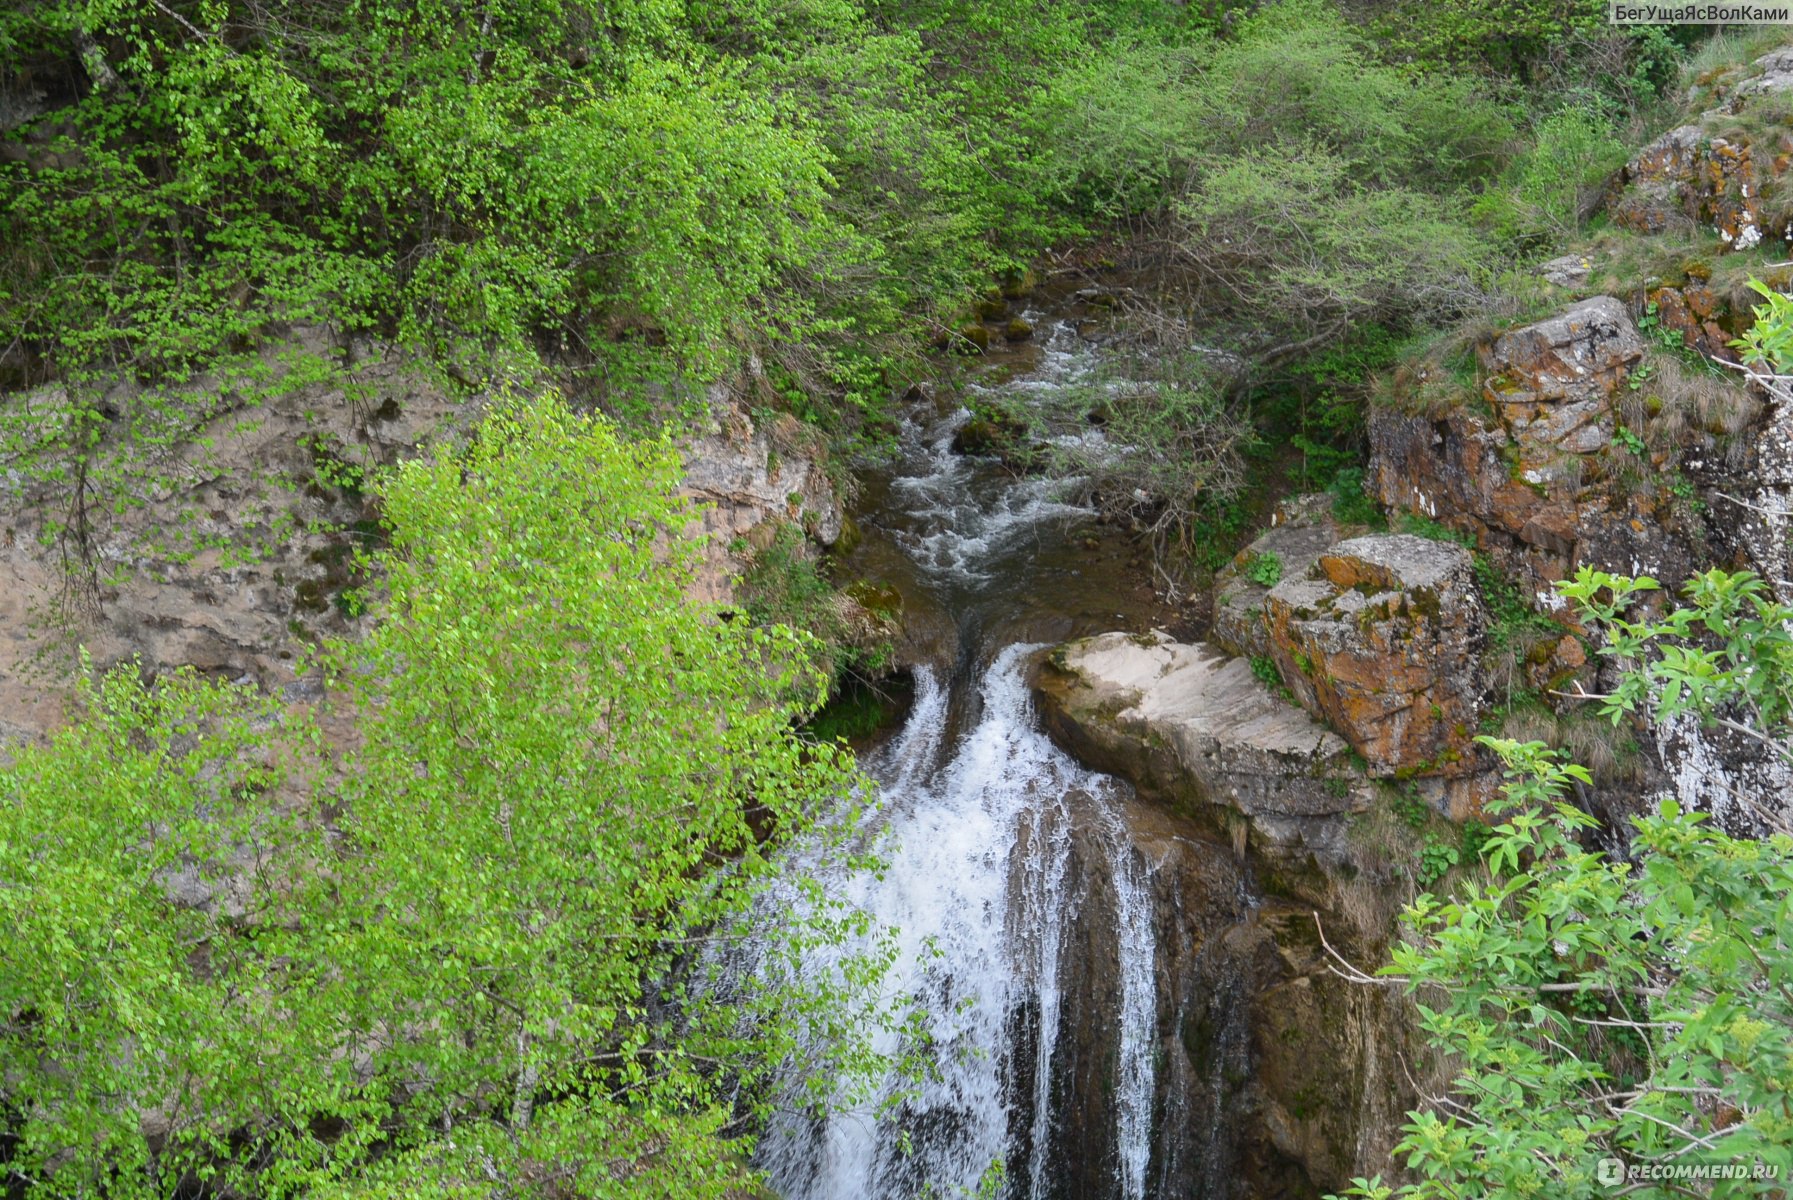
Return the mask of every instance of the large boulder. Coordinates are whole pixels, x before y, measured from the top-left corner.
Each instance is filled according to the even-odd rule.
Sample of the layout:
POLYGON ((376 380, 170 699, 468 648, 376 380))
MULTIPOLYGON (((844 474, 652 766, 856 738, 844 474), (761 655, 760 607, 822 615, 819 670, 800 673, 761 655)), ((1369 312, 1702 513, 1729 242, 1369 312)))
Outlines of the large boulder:
POLYGON ((1560 314, 1505 333, 1483 350, 1484 394, 1516 438, 1521 468, 1549 469, 1564 453, 1583 454, 1601 449, 1612 440, 1614 396, 1632 368, 1643 359, 1644 345, 1623 304, 1610 296, 1599 296, 1577 303, 1560 314))
POLYGON ((1270 652, 1269 631, 1263 619, 1264 601, 1270 590, 1284 577, 1304 576, 1341 535, 1330 509, 1331 496, 1316 495, 1297 498, 1279 505, 1270 527, 1216 575, 1210 640, 1230 653, 1246 657, 1267 656, 1270 652))
POLYGON ((1342 834, 1324 820, 1361 808, 1366 800, 1353 772, 1349 745, 1306 713, 1275 695, 1245 662, 1202 643, 1182 644, 1163 634, 1137 635, 1109 633, 1065 645, 1052 652, 1037 681, 1047 728, 1087 763, 1125 775, 1148 794, 1198 815, 1203 806, 1219 806, 1245 818, 1246 825, 1272 845, 1326 852, 1325 842, 1342 834))
MULTIPOLYGON (((1266 615, 1274 659, 1285 683, 1365 760, 1373 775, 1400 778, 1460 779, 1485 770, 1474 745, 1486 616, 1475 580, 1472 556, 1462 546, 1404 534, 1357 537, 1333 546, 1306 575, 1283 580, 1266 597, 1266 615)), ((1474 806, 1475 790, 1437 785, 1435 798, 1460 817, 1474 806)))

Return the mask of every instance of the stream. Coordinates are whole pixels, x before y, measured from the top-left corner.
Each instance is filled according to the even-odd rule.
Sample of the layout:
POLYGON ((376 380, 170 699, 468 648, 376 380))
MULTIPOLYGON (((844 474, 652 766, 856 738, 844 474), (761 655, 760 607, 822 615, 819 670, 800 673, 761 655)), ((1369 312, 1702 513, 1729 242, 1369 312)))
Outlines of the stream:
MULTIPOLYGON (((925 607, 940 630, 930 660, 913 664, 913 704, 900 730, 861 758, 883 797, 876 830, 889 866, 876 878, 819 858, 804 863, 836 895, 898 931, 899 951, 889 987, 916 998, 928 1031, 923 1082, 887 1078, 871 1101, 823 1119, 789 1112, 769 1122, 758 1159, 783 1200, 882 1200, 989 1195, 998 1200, 1131 1200, 1232 1194, 1229 1167, 1237 1153, 1227 1097, 1246 1070, 1239 977, 1203 932, 1239 921, 1251 898, 1227 851, 1134 799, 1125 784, 1082 766, 1049 740, 1035 713, 1028 680, 1039 651, 1051 643, 1104 630, 1173 627, 1186 618, 1154 597, 1126 539, 1097 529, 1091 513, 1063 500, 1066 481, 1015 475, 995 460, 954 452, 954 434, 971 414, 953 399, 919 404, 905 416, 895 463, 867 478, 859 519, 866 536, 844 569, 902 593, 906 613, 925 607)), ((1041 332, 1030 345, 994 348, 967 385, 1026 402, 1083 379, 1100 350, 1079 332, 1079 313, 1024 314, 1041 332)), ((891 1057, 919 1046, 891 1031, 876 1046, 891 1057)))

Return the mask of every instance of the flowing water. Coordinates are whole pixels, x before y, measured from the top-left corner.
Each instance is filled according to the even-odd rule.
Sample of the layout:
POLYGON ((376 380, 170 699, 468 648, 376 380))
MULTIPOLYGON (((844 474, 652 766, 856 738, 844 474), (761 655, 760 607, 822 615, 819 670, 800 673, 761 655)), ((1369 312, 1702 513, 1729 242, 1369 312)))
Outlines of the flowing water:
MULTIPOLYGON (((1126 788, 1071 759, 1041 731, 1026 682, 1037 643, 1162 616, 1116 581, 1125 576, 1110 539, 1091 539, 1090 513, 1065 500, 1067 481, 1013 476, 993 461, 954 453, 952 438, 969 413, 952 405, 908 415, 897 466, 872 482, 864 565, 899 578, 906 600, 935 604, 952 629, 935 661, 916 664, 914 702, 902 731, 863 760, 884 798, 878 821, 889 868, 880 875, 856 874, 816 854, 800 866, 899 935, 899 952, 890 986, 916 998, 927 1030, 925 1042, 888 1032, 877 1048, 888 1054, 922 1049, 931 1065, 920 1084, 892 1076, 869 1102, 823 1119, 790 1114, 770 1122, 759 1151, 775 1192, 788 1200, 885 1200, 972 1195, 997 1163, 1003 1200, 1145 1200, 1150 1195, 1162 1019, 1152 857, 1131 836, 1126 788)), ((1000 389, 1011 399, 1038 400, 1086 375, 1095 352, 1064 319, 1022 357, 971 386, 1000 389)))

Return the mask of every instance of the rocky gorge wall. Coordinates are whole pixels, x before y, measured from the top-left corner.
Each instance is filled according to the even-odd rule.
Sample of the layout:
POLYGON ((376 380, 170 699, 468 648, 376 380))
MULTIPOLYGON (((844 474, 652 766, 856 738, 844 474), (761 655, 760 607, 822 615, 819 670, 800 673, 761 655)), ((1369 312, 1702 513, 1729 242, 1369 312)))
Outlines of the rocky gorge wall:
POLYGON ((1160 1142, 1183 1150, 1182 1194, 1249 1197, 1318 1195, 1386 1161, 1422 1059, 1405 1000, 1391 989, 1361 986, 1342 977, 1321 938, 1352 962, 1379 963, 1386 951, 1395 909, 1409 895, 1397 860, 1362 821, 1374 806, 1372 785, 1346 742, 1256 676, 1246 661, 1206 644, 1117 632, 1058 647, 1040 667, 1036 684, 1044 723, 1051 735, 1081 760, 1130 780, 1145 806, 1161 809, 1167 836, 1153 840, 1148 819, 1134 819, 1135 837, 1160 859, 1153 878, 1162 1035, 1160 1142), (1221 869, 1213 850, 1170 831, 1199 828, 1233 849, 1223 853, 1239 881, 1229 909, 1193 905, 1183 897, 1221 869))
MULTIPOLYGON (((36 479, 21 463, 0 463, 6 510, 0 521, 0 743, 41 738, 61 724, 77 646, 102 670, 135 658, 153 675, 186 666, 307 704, 321 695, 316 679, 301 672, 306 649, 324 637, 354 636, 367 620, 350 596, 373 583, 355 557, 381 538, 377 503, 359 487, 363 472, 417 455, 438 439, 461 437, 477 424, 482 405, 456 399, 421 375, 361 347, 352 389, 338 382, 279 389, 258 402, 232 404, 170 448, 119 509, 95 512, 86 548, 54 530, 68 523, 69 493, 60 481, 36 479)), ((819 438, 786 415, 756 427, 740 399, 745 383, 712 388, 708 417, 685 438, 686 494, 700 508, 692 533, 705 539, 693 597, 724 603, 746 559, 783 522, 799 526, 814 543, 838 539, 844 516, 819 438)), ((290 344, 269 349, 270 365, 289 352, 333 354, 322 333, 297 330, 290 344)), ((119 387, 105 398, 116 423, 129 422, 143 405, 135 389, 119 387)), ((65 400, 58 392, 6 397, 7 404, 51 412, 65 400)))
MULTIPOLYGON (((1205 982, 1243 1014, 1229 1069, 1250 1082, 1228 1099, 1247 1127, 1256 1187, 1279 1172, 1288 1194, 1386 1170, 1404 1112, 1444 1079, 1415 1037, 1416 1015, 1404 996, 1342 977, 1341 959, 1369 969, 1385 961, 1401 904, 1444 871, 1417 865, 1421 845, 1454 846, 1458 823, 1479 819, 1500 786, 1499 769, 1475 738, 1486 731, 1552 741, 1595 766, 1595 783, 1578 798, 1622 837, 1625 818, 1672 794, 1742 837, 1793 824, 1793 771, 1755 742, 1686 720, 1612 727, 1589 716, 1573 693, 1610 691, 1618 670, 1554 587, 1583 568, 1658 578, 1660 606, 1696 571, 1752 569, 1788 596, 1793 412, 1733 370, 1753 296, 1738 281, 1757 272, 1782 291, 1793 285, 1784 263, 1793 225, 1783 188, 1793 157, 1785 97, 1793 90, 1793 50, 1701 78, 1695 100, 1712 106, 1642 150, 1614 180, 1604 203, 1618 234, 1543 266, 1549 310, 1472 339, 1466 356, 1411 360, 1368 416, 1368 491, 1397 533, 1342 523, 1329 496, 1294 497, 1216 579, 1207 642, 1114 632, 1057 646, 1041 664, 1036 687, 1047 730, 1081 760, 1131 781, 1143 799, 1229 842, 1252 897, 1249 920, 1208 935, 1208 946, 1251 945, 1205 982), (1673 271, 1619 279, 1597 256, 1624 254, 1636 238, 1655 254, 1679 235, 1714 240, 1719 266, 1688 256, 1673 271)), ((1180 1032, 1202 1029, 1167 981, 1180 1032)))

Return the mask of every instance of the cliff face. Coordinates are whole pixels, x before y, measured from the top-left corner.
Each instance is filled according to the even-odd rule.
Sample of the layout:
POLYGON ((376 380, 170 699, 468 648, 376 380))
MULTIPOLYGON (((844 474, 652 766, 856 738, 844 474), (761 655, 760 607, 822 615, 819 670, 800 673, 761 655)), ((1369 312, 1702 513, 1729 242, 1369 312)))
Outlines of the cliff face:
POLYGON ((1388 989, 1357 986, 1336 973, 1320 937, 1356 963, 1379 963, 1385 954, 1394 909, 1407 894, 1397 861, 1372 830, 1373 789, 1344 740, 1278 693, 1245 662, 1211 645, 1178 643, 1162 635, 1107 634, 1059 647, 1041 668, 1037 685, 1045 724, 1054 737, 1084 761, 1130 780, 1145 803, 1128 820, 1132 838, 1150 856, 1160 1033, 1157 1162, 1185 1194, 1256 1198, 1314 1195, 1346 1187, 1351 1176, 1381 1169, 1413 1093, 1401 1063, 1420 1061, 1405 1000, 1388 989), (1205 845, 1195 830, 1231 843, 1232 855, 1205 845), (1234 883, 1217 904, 1215 880, 1231 874, 1234 883))
MULTIPOLYGON (((0 476, 11 485, 0 527, 0 742, 39 738, 59 724, 77 646, 101 669, 136 658, 153 674, 187 666, 303 702, 318 696, 317 682, 302 671, 306 649, 325 636, 353 636, 365 621, 353 594, 375 581, 356 560, 381 538, 377 503, 359 487, 363 472, 416 455, 435 439, 463 435, 478 422, 479 405, 459 402, 418 375, 368 355, 351 396, 335 385, 299 386, 221 414, 183 438, 146 472, 123 509, 89 512, 85 539, 72 527, 69 488, 58 482, 28 483, 16 468, 0 476)), ((687 496, 703 507, 693 533, 706 539, 694 593, 702 601, 725 601, 747 550, 780 522, 795 522, 824 544, 841 534, 842 508, 823 466, 826 448, 790 417, 756 429, 728 387, 716 387, 709 422, 686 440, 687 496)), ((120 387, 106 400, 117 421, 130 421, 140 407, 135 392, 120 387)), ((5 401, 52 414, 65 398, 46 391, 5 401)), ((321 351, 320 338, 301 332, 298 349, 321 351)))
MULTIPOLYGON (((1610 296, 1569 305, 1559 316, 1503 334, 1483 350, 1477 391, 1438 413, 1383 408, 1371 414, 1372 485, 1390 513, 1434 522, 1468 541, 1541 612, 1562 625, 1562 638, 1535 637, 1524 662, 1508 670, 1540 695, 1607 690, 1614 682, 1611 665, 1593 656, 1578 620, 1552 586, 1584 567, 1625 575, 1651 575, 1665 586, 1652 602, 1663 605, 1692 574, 1711 567, 1752 570, 1785 591, 1789 569, 1786 508, 1793 481, 1789 413, 1772 398, 1715 375, 1696 376, 1683 358, 1645 351, 1626 307, 1610 296)), ((1637 728, 1647 786, 1602 799, 1615 816, 1637 811, 1668 790, 1708 812, 1733 834, 1757 834, 1793 813, 1786 764, 1745 739, 1682 722, 1637 728)), ((1494 669, 1463 660, 1490 706, 1497 688, 1494 669)))
POLYGON ((1371 477, 1376 497, 1389 511, 1426 517, 1465 535, 1523 584, 1535 603, 1553 611, 1559 607, 1551 586, 1584 564, 1678 581, 1692 571, 1702 533, 1671 489, 1686 447, 1678 444, 1650 452, 1644 420, 1635 429, 1620 410, 1646 354, 1644 344, 1623 303, 1604 295, 1570 305, 1551 318, 1504 333, 1481 351, 1480 383, 1441 413, 1381 407, 1370 415, 1371 477))
MULTIPOLYGON (((1039 691, 1052 734, 1086 761, 1133 781, 1142 797, 1229 839, 1252 890, 1251 920, 1203 932, 1209 946, 1238 946, 1210 996, 1208 1029, 1236 1032, 1202 1042, 1252 1082, 1234 1098, 1260 1162, 1307 1186, 1339 1187, 1349 1175, 1383 1169, 1401 1115, 1434 1065, 1413 1045, 1414 1013, 1398 995, 1338 977, 1318 932, 1346 959, 1368 966, 1384 961, 1396 910, 1417 886, 1417 832, 1431 845, 1496 795, 1500 775, 1474 738, 1516 721, 1515 692, 1537 710, 1521 735, 1564 741, 1587 724, 1568 692, 1609 690, 1615 670, 1553 586, 1583 567, 1659 579, 1661 605, 1694 573, 1714 567, 1754 570, 1786 598, 1792 590, 1793 411, 1731 370, 1753 298, 1741 281, 1757 272, 1785 291, 1785 242, 1793 241, 1793 209, 1783 191, 1793 160, 1785 97, 1793 87, 1793 51, 1781 50, 1745 68, 1703 77, 1692 101, 1708 108, 1641 151, 1615 180, 1605 203, 1616 233, 1544 267, 1557 310, 1474 340, 1471 354, 1426 356, 1403 365, 1387 398, 1369 415, 1370 491, 1394 524, 1426 538, 1341 527, 1323 497, 1295 500, 1217 579, 1210 645, 1111 634, 1058 647, 1041 672, 1039 691), (1597 256, 1679 254, 1675 268, 1616 279, 1597 256), (1726 266, 1684 251, 1696 244, 1726 266), (1596 277, 1615 294, 1589 293, 1596 277)), ((1638 721, 1629 763, 1599 767, 1584 800, 1614 823, 1672 793, 1738 835, 1793 821, 1793 771, 1750 740, 1684 720, 1658 726, 1638 721)))

